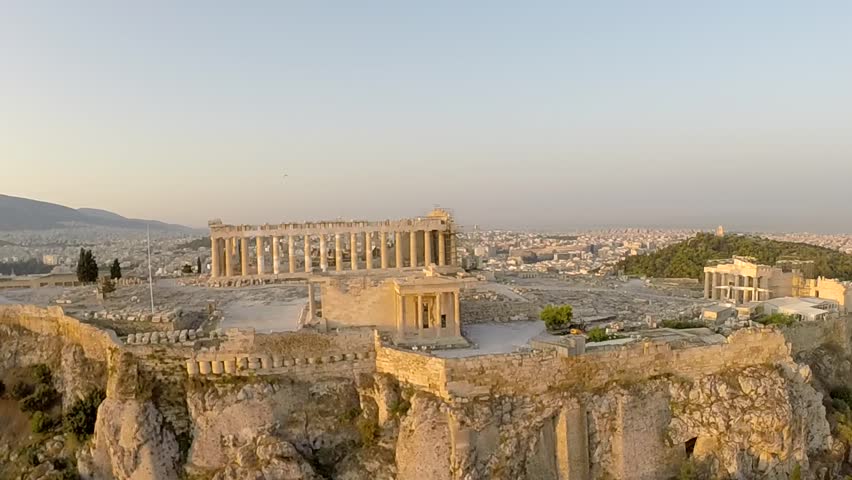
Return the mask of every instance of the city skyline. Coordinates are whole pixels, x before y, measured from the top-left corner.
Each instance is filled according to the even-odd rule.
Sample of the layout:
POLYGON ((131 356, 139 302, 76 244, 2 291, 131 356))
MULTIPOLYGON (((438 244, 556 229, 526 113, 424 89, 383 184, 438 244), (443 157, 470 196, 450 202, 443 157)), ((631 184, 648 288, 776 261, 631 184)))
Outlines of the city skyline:
POLYGON ((852 170, 852 97, 848 90, 852 69, 845 53, 852 42, 846 23, 852 7, 839 1, 822 10, 792 2, 717 3, 702 7, 666 2, 640 6, 620 1, 607 7, 546 2, 529 9, 493 3, 407 7, 382 2, 363 7, 271 4, 253 9, 203 8, 202 4, 131 6, 15 3, 0 20, 0 68, 17 74, 0 77, 0 156, 5 164, 3 193, 76 207, 104 208, 124 215, 203 227, 210 218, 258 223, 333 218, 400 218, 424 213, 436 203, 455 210, 464 224, 488 227, 564 230, 612 226, 711 228, 720 223, 730 230, 852 232, 846 209, 852 197, 847 186, 852 170))

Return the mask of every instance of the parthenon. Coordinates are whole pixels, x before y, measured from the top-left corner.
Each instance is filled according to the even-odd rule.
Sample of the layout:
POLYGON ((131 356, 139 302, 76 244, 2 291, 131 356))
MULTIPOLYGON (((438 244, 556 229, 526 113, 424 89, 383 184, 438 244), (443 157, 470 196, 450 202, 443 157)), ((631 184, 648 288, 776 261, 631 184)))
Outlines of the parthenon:
POLYGON ((304 276, 314 273, 333 273, 395 269, 400 270, 436 265, 440 267, 456 265, 456 243, 454 223, 450 212, 437 208, 424 217, 373 222, 365 221, 334 221, 253 225, 225 225, 220 220, 209 221, 211 244, 211 278, 304 276), (249 254, 253 246, 254 254, 249 254))

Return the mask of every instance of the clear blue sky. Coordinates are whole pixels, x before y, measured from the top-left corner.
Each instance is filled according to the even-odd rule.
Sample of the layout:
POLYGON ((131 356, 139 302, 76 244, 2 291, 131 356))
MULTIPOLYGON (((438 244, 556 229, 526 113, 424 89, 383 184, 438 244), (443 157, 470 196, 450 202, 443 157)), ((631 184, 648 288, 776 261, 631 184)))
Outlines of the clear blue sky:
POLYGON ((852 230, 852 1, 744 1, 498 2, 494 1, 366 2, 217 2, 47 2, 23 0, 4 3, 0 20, 0 193, 112 210, 122 214, 201 226, 215 216, 229 222, 270 222, 341 217, 380 218, 418 215, 437 203, 455 209, 463 224, 571 229, 597 225, 675 225, 751 229, 852 230))

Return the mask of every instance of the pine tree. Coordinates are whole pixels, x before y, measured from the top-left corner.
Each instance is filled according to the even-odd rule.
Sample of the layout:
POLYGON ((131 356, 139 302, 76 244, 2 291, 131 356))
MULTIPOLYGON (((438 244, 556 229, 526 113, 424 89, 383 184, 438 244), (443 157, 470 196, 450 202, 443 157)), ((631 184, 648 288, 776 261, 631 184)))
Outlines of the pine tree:
POLYGON ((89 283, 96 281, 98 278, 99 269, 95 258, 92 253, 92 251, 81 248, 80 255, 77 267, 77 277, 80 282, 89 283))
POLYGON ((86 282, 87 277, 85 271, 86 273, 85 258, 85 249, 81 247, 76 269, 76 273, 78 281, 82 282, 86 282))
POLYGON ((197 273, 200 274, 202 273, 202 263, 200 257, 197 257, 197 273))
POLYGON ((111 266, 110 271, 110 278, 114 280, 122 278, 122 273, 120 264, 118 259, 114 259, 114 261, 111 266))

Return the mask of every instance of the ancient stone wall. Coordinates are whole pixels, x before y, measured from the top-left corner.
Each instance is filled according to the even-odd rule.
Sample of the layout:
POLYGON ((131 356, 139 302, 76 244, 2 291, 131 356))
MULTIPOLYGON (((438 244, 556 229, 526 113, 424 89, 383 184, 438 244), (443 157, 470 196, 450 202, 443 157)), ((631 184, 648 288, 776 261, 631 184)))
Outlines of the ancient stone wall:
POLYGON ((611 381, 639 381, 657 376, 671 375, 691 379, 715 373, 726 368, 775 363, 790 360, 790 352, 783 335, 774 329, 755 328, 737 331, 729 337, 726 344, 697 347, 673 348, 671 344, 648 342, 574 356, 562 356, 553 351, 487 355, 474 357, 443 359, 416 352, 403 351, 383 346, 377 346, 376 363, 379 372, 392 374, 401 381, 420 387, 436 395, 449 399, 456 397, 468 398, 491 394, 522 395, 536 394, 555 388, 581 391, 597 388, 611 381))
POLYGON ((532 302, 520 302, 509 299, 504 300, 484 298, 469 298, 473 296, 469 294, 463 294, 460 303, 460 314, 464 324, 471 324, 495 321, 500 322, 519 320, 536 320, 541 310, 532 302))
POLYGON ((112 330, 102 330, 94 326, 86 324, 72 317, 65 315, 61 307, 50 307, 44 308, 28 305, 0 305, 0 323, 21 327, 41 335, 59 336, 82 347, 86 358, 102 361, 107 358, 110 351, 121 348, 121 342, 112 330))
POLYGON ((393 285, 393 281, 386 279, 377 280, 366 276, 362 276, 354 279, 335 280, 323 285, 321 290, 322 302, 322 316, 327 322, 329 327, 335 327, 347 325, 354 326, 360 325, 365 326, 373 325, 384 330, 395 329, 395 309, 393 285))

